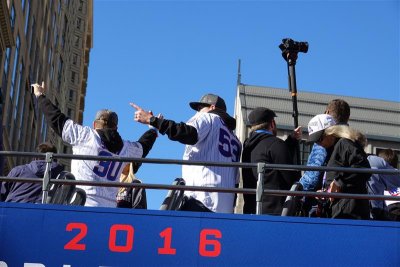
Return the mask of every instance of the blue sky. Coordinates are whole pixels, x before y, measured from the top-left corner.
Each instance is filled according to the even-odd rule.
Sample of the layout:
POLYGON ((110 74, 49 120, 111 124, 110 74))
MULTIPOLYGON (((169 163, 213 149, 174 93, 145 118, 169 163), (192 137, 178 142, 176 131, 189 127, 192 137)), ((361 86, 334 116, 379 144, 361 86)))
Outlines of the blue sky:
MULTIPOLYGON (((147 127, 133 121, 134 110, 128 105, 130 101, 156 113, 162 112, 165 118, 186 122, 194 113, 187 104, 191 101, 197 101, 204 94, 210 92, 217 94, 225 99, 229 113, 233 115, 238 59, 242 61, 242 83, 287 89, 287 67, 278 47, 284 37, 309 42, 308 54, 300 54, 296 66, 297 86, 299 94, 303 91, 379 99, 400 102, 400 20, 400 1, 140 1, 94 0, 94 41, 90 56, 89 75, 84 120, 84 125, 90 125, 97 109, 109 108, 119 113, 119 130, 124 139, 137 140, 147 127)), ((137 176, 147 183, 170 183, 181 174, 179 165, 170 166, 147 164, 140 169, 137 176)), ((170 141, 166 136, 160 136, 148 157, 181 159, 184 145, 170 141)), ((167 192, 151 190, 147 192, 149 209, 158 209, 167 192)))

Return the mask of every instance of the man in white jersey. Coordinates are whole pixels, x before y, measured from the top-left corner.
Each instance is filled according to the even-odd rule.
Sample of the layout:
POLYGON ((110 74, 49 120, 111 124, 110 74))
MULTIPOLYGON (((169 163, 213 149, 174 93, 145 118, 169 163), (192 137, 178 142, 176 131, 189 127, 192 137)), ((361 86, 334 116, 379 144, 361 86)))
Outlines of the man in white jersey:
MULTIPOLYGON (((171 140, 180 142, 186 145, 183 160, 223 162, 239 162, 241 153, 241 143, 233 132, 236 126, 236 120, 227 114, 225 102, 221 97, 213 94, 206 94, 201 98, 199 102, 191 102, 190 107, 198 112, 186 123, 181 122, 177 123, 171 120, 157 118, 136 105, 132 104, 137 110, 135 113, 135 120, 141 123, 150 125, 158 129, 162 135, 166 134, 171 140)), ((238 168, 234 167, 202 166, 182 165, 182 177, 188 186, 205 186, 210 187, 233 188, 238 185, 238 168)), ((232 213, 234 208, 235 196, 233 193, 227 193, 191 191, 185 191, 186 200, 181 210, 204 211, 208 211, 226 213, 232 213)))
MULTIPOLYGON (((122 139, 117 130, 118 126, 118 117, 116 113, 110 110, 104 109, 97 112, 92 128, 77 124, 70 119, 63 113, 45 97, 45 93, 44 82, 42 85, 36 84, 32 85, 34 89, 34 93, 38 101, 38 104, 43 113, 48 124, 64 141, 72 145, 73 154, 84 155, 134 157, 145 157, 153 146, 157 136, 156 130, 151 129, 144 133, 140 139, 136 142, 127 141, 122 139)), ((120 175, 125 166, 129 162, 82 160, 72 160, 71 165, 71 171, 77 180, 96 181, 115 181, 120 175)), ((85 190, 87 198, 85 205, 86 206, 116 207, 116 197, 118 188, 112 187, 78 186, 85 190)))

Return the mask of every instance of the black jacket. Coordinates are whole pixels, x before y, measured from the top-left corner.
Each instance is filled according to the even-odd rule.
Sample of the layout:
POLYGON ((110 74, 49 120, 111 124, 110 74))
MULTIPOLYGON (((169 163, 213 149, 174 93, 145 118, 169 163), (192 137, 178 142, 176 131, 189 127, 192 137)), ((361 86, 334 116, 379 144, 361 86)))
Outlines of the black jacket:
MULTIPOLYGON (((160 119, 156 118, 154 122, 150 124, 159 130, 160 134, 164 135, 166 134, 170 140, 179 142, 183 144, 190 145, 195 145, 198 140, 198 134, 196 128, 183 122, 178 123, 172 120, 164 119, 160 119)), ((225 112, 219 109, 216 109, 208 112, 220 116, 229 129, 233 131, 236 127, 236 120, 230 116, 225 112)))
MULTIPOLYGON (((249 137, 245 141, 243 147, 242 162, 246 162, 257 163, 261 162, 273 164, 293 164, 293 153, 289 150, 294 150, 296 142, 290 136, 286 142, 270 134, 252 132, 249 137)), ((289 190, 294 183, 300 179, 300 172, 294 171, 272 170, 266 170, 264 177, 264 189, 285 190, 289 190)), ((286 197, 274 196, 263 196, 263 207, 262 214, 280 215, 282 211, 284 201, 286 197)), ((256 168, 242 168, 243 188, 256 188, 258 175, 256 168)), ((244 206, 243 213, 249 214, 250 213, 254 214, 256 211, 256 199, 254 194, 250 195, 244 194, 244 206)))
MULTIPOLYGON (((42 193, 42 183, 33 183, 11 182, 1 182, 1 201, 8 202, 36 203, 41 203, 42 193)), ((10 177, 37 178, 43 179, 46 166, 46 162, 43 160, 37 160, 27 164, 18 166, 12 169, 7 176, 10 177)), ((59 164, 55 162, 52 162, 51 171, 51 178, 53 179, 57 177, 60 172, 64 170, 64 166, 59 164)))
MULTIPOLYGON (((367 155, 364 151, 363 147, 358 143, 345 138, 341 138, 336 143, 333 151, 327 165, 329 167, 339 167, 362 168, 371 168, 367 158, 367 155)), ((328 186, 333 180, 340 189, 340 193, 367 194, 367 182, 372 174, 365 174, 342 172, 327 172, 327 182, 328 186)), ((332 218, 369 219, 369 200, 339 199, 335 199, 332 205, 332 218)))

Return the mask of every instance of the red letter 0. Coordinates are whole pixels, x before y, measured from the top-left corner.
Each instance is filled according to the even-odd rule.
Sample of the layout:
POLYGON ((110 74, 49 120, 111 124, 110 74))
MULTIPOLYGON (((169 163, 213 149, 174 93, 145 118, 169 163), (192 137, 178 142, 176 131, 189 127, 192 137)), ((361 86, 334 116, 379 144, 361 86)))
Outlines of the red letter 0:
POLYGON ((80 241, 86 236, 87 232, 87 225, 83 223, 68 223, 66 227, 66 231, 70 232, 71 231, 74 229, 79 229, 80 231, 77 235, 64 246, 64 249, 69 250, 84 250, 86 249, 86 245, 84 244, 78 244, 79 240, 80 241))
POLYGON ((176 249, 172 248, 171 249, 172 233, 172 228, 170 227, 162 231, 160 234, 161 237, 164 238, 164 245, 162 248, 158 248, 158 254, 175 255, 176 253, 176 249))
POLYGON ((114 252, 129 252, 132 250, 134 238, 134 228, 130 225, 123 225, 117 224, 111 226, 110 230, 109 245, 109 249, 114 252), (126 233, 126 241, 125 245, 120 246, 116 245, 116 241, 117 231, 125 231, 126 233))
POLYGON ((217 240, 211 240, 207 239, 207 236, 213 236, 218 239, 222 238, 222 234, 219 230, 215 229, 204 229, 200 232, 200 236, 199 253, 200 255, 206 257, 216 257, 220 255, 221 251, 221 243, 217 240), (207 250, 207 246, 213 247, 211 248, 209 249, 211 250, 207 250))

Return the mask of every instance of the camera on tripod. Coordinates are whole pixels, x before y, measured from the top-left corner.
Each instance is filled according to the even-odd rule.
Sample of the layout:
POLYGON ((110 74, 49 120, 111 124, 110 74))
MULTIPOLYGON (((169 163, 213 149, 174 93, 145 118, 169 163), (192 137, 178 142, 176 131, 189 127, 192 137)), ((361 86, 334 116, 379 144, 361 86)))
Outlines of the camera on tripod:
POLYGON ((280 50, 281 48, 282 53, 296 52, 296 53, 300 52, 307 53, 308 51, 308 42, 298 42, 288 38, 282 40, 282 44, 279 45, 280 50))

